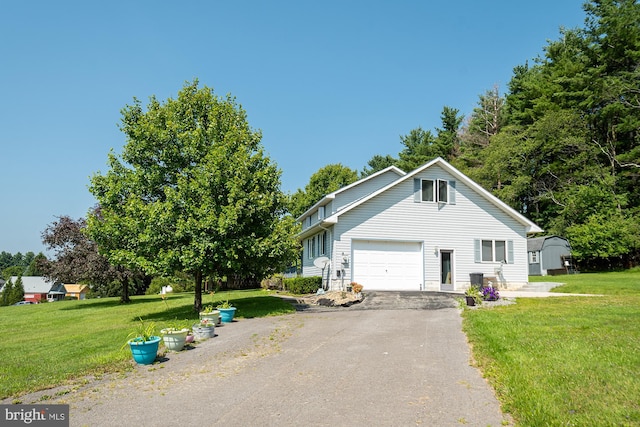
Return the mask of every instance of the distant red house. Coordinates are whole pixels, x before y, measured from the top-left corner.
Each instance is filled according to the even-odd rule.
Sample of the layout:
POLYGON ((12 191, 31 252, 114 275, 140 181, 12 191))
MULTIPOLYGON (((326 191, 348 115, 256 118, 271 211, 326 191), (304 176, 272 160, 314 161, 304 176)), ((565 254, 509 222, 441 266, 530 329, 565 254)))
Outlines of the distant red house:
MULTIPOLYGON (((62 283, 48 281, 45 277, 39 276, 22 276, 21 278, 24 291, 24 300, 36 303, 43 301, 56 301, 64 299, 66 291, 62 283)), ((18 276, 12 276, 10 279, 14 285, 18 280, 18 276)))

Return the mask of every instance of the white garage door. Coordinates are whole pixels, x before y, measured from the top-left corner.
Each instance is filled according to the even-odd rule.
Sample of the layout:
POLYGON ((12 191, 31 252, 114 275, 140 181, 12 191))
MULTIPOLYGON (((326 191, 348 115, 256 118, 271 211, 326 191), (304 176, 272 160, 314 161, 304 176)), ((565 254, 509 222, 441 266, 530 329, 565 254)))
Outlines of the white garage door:
POLYGON ((353 281, 362 284, 365 290, 421 290, 423 281, 422 254, 422 244, 417 242, 379 241, 357 240, 352 242, 353 254, 352 266, 353 270, 353 281))

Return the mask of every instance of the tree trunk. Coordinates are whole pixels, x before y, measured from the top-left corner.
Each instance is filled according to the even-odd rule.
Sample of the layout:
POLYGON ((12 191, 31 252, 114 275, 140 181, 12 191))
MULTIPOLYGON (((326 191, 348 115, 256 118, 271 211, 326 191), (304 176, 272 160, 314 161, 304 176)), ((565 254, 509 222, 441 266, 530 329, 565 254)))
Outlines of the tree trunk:
POLYGON ((129 278, 125 275, 122 280, 122 292, 120 300, 120 303, 128 303, 130 302, 129 293, 129 278))
POLYGON ((196 312, 200 312, 202 308, 202 271, 197 271, 195 274, 195 288, 194 305, 194 309, 196 312))

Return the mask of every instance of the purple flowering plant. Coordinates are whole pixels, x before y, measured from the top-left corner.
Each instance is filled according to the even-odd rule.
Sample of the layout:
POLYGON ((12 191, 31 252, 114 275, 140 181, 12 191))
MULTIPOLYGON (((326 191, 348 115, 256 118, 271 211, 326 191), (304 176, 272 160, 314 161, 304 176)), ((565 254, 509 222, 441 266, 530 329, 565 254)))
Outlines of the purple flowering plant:
POLYGON ((489 301, 495 301, 499 299, 499 293, 497 289, 490 286, 484 286, 481 291, 483 299, 489 301))

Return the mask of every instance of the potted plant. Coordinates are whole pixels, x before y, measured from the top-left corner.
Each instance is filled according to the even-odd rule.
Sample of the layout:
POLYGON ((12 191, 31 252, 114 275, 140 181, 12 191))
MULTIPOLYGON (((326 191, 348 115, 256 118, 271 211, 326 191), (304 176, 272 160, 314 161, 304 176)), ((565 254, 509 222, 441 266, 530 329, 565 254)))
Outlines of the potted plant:
POLYGON ((201 320, 204 319, 209 319, 215 323, 216 325, 220 325, 221 320, 220 319, 220 312, 214 308, 213 304, 208 304, 210 305, 205 306, 199 314, 201 320))
POLYGON ((352 292, 357 295, 356 296, 360 297, 362 295, 360 295, 363 289, 363 285, 360 284, 352 281, 351 286, 352 292))
POLYGON ((146 324, 140 317, 140 323, 136 331, 132 332, 129 336, 130 338, 127 342, 130 348, 134 361, 139 364, 152 364, 156 358, 160 340, 161 338, 156 335, 156 328, 154 323, 150 323, 146 324))
POLYGON ((209 338, 213 338, 215 335, 215 323, 210 319, 203 319, 198 323, 193 325, 192 329, 195 340, 201 341, 209 338))
POLYGON ((465 292, 465 297, 467 306, 474 306, 477 304, 481 304, 482 299, 481 298, 481 294, 477 287, 473 285, 471 285, 465 292))
POLYGON ((175 322, 172 326, 162 329, 161 331, 163 342, 165 346, 168 350, 177 351, 182 350, 186 342, 187 336, 190 329, 183 327, 175 322))
POLYGON ((219 311, 222 322, 227 323, 232 322, 236 311, 236 307, 231 304, 227 300, 217 306, 217 310, 219 311))

